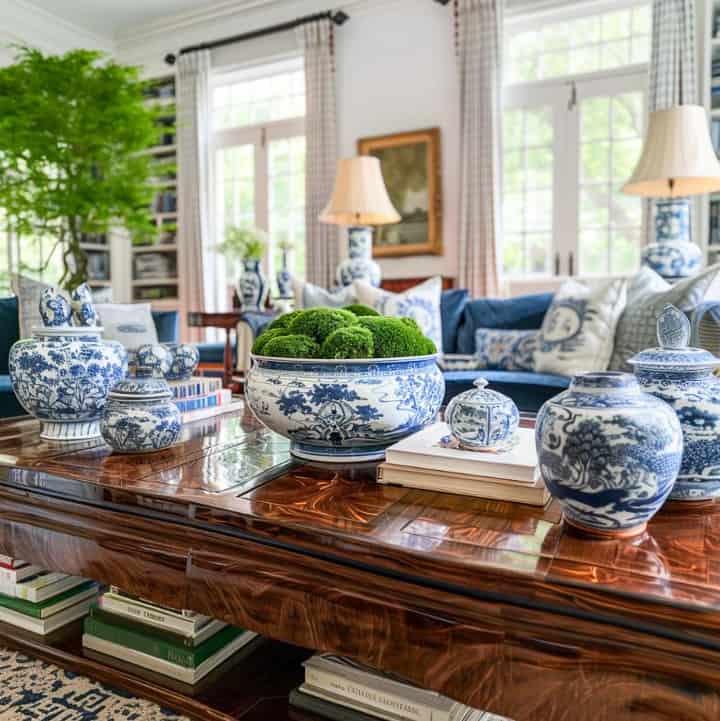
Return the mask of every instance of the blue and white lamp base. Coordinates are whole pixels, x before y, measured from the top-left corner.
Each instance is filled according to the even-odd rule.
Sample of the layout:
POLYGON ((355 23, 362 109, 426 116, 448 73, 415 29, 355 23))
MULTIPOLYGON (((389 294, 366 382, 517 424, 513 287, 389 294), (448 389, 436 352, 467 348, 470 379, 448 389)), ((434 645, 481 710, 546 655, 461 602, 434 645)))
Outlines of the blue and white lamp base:
POLYGON ((642 253, 642 262, 668 281, 677 281, 697 273, 701 266, 702 252, 699 246, 691 241, 690 226, 690 204, 686 198, 657 201, 655 205, 656 211, 655 215, 656 243, 647 246, 642 253))
POLYGON ((371 227, 364 226, 362 227, 349 227, 348 232, 348 253, 349 257, 340 263, 336 272, 337 283, 341 287, 349 286, 356 280, 365 280, 375 287, 379 287, 381 280, 381 268, 372 258, 372 243, 373 231, 371 227))

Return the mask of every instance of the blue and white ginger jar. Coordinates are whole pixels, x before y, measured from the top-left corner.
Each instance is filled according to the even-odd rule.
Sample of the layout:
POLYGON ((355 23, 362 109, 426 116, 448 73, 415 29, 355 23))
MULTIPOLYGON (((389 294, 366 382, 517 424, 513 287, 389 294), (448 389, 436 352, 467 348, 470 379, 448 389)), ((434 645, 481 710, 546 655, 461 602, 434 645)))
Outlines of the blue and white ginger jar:
POLYGON ((137 349, 136 362, 138 367, 151 368, 155 376, 164 378, 169 381, 187 380, 192 377, 199 364, 199 350, 195 345, 189 344, 166 343, 162 344, 146 344, 137 349))
POLYGON ((639 382, 643 389, 666 402, 675 410, 681 424, 684 438, 684 449, 682 463, 676 483, 670 497, 675 500, 702 501, 720 496, 720 379, 713 373, 720 365, 720 360, 707 350, 688 347, 691 330, 687 316, 672 305, 667 305, 657 320, 659 347, 643 351, 630 360, 639 382))
POLYGON ((114 451, 122 453, 141 453, 155 451, 169 447, 177 441, 182 427, 181 415, 176 405, 172 400, 172 394, 165 380, 153 376, 153 369, 138 367, 136 376, 124 379, 112 389, 100 423, 100 428, 103 439, 114 451))
POLYGON ((449 426, 452 435, 465 450, 507 450, 514 444, 519 423, 519 412, 515 403, 508 397, 498 392, 484 388, 488 383, 485 378, 478 378, 474 383, 476 388, 460 394, 451 400, 445 412, 445 419, 449 426))
POLYGON ((683 443, 680 424, 672 408, 662 400, 642 391, 636 378, 629 374, 613 372, 593 372, 575 376, 568 390, 549 400, 541 408, 537 418, 536 443, 540 473, 549 491, 562 507, 565 519, 571 525, 597 536, 629 537, 643 532, 647 523, 660 508, 671 493, 681 463, 683 443))
POLYGON ((246 399, 255 416, 270 429, 291 440, 291 453, 300 458, 313 461, 355 462, 382 459, 388 446, 418 431, 435 420, 444 396, 445 387, 444 378, 437 364, 435 354, 420 357, 361 360, 335 360, 289 359, 253 356, 246 384, 246 399))
POLYGON ((95 326, 69 326, 71 313, 68 301, 55 289, 45 289, 38 307, 45 325, 33 328, 33 338, 20 340, 12 346, 9 356, 9 373, 13 389, 22 406, 28 413, 41 421, 41 437, 48 440, 75 441, 96 438, 100 435, 98 423, 106 403, 109 391, 127 373, 127 354, 122 345, 114 341, 101 340, 102 328, 95 326))
POLYGON ((258 311, 265 307, 269 291, 269 286, 266 278, 261 269, 259 260, 249 259, 243 260, 243 270, 239 282, 239 294, 242 301, 242 309, 246 311, 258 311))

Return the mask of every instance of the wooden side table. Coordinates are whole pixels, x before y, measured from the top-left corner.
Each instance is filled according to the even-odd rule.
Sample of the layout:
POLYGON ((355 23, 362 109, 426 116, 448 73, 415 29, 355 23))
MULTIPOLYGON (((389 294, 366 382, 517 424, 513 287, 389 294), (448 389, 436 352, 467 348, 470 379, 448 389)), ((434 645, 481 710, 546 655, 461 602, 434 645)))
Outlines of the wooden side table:
POLYGON ((242 318, 243 314, 240 310, 234 311, 210 313, 206 312, 189 312, 187 318, 188 325, 191 327, 212 328, 219 328, 224 329, 226 334, 223 361, 223 387, 228 388, 232 386, 233 355, 231 339, 232 330, 236 330, 238 324, 242 318))

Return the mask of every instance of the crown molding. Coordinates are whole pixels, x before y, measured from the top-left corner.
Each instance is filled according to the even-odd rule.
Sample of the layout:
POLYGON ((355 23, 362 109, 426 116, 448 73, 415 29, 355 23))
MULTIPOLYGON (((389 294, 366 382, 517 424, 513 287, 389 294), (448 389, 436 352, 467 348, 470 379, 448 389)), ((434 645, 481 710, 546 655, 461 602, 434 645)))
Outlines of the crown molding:
POLYGON ((22 43, 34 46, 45 52, 61 53, 73 48, 81 47, 112 52, 114 46, 112 38, 96 34, 48 11, 38 7, 28 0, 3 0, 0 4, 0 27, 12 27, 14 36, 22 43))

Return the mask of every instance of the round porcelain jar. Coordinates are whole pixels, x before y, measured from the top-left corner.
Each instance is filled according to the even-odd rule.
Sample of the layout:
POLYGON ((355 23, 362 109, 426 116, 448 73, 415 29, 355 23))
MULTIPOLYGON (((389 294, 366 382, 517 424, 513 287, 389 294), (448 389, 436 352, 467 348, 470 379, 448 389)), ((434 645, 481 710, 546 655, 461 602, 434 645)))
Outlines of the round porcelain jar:
POLYGON ((681 424, 684 441, 682 464, 671 496, 673 500, 702 501, 720 496, 720 379, 713 373, 720 365, 720 360, 707 350, 689 347, 690 324, 685 314, 669 304, 663 310, 658 320, 658 337, 659 347, 643 351, 630 360, 638 380, 643 389, 666 402, 675 410, 681 424))
POLYGON ((178 440, 182 424, 180 412, 172 399, 172 394, 164 378, 154 378, 148 369, 139 368, 135 377, 129 377, 117 384, 110 392, 100 424, 100 430, 104 441, 119 453, 140 453, 160 450, 169 447, 178 440))
POLYGON ((479 378, 474 382, 475 388, 458 395, 449 402, 445 414, 445 419, 453 436, 463 449, 480 451, 489 450, 505 450, 513 445, 519 423, 519 412, 515 403, 508 397, 498 392, 486 388, 488 381, 484 378, 479 378))

